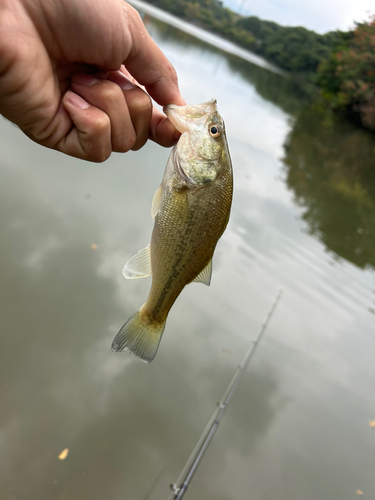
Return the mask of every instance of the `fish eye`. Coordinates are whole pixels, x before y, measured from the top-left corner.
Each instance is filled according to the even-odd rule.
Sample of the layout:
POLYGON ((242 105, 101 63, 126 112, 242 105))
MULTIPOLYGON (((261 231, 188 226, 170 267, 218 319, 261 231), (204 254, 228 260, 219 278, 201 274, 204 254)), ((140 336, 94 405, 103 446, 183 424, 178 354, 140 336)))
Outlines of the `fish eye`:
POLYGON ((210 126, 209 130, 210 134, 213 138, 217 138, 221 136, 221 134, 220 129, 216 126, 210 126))

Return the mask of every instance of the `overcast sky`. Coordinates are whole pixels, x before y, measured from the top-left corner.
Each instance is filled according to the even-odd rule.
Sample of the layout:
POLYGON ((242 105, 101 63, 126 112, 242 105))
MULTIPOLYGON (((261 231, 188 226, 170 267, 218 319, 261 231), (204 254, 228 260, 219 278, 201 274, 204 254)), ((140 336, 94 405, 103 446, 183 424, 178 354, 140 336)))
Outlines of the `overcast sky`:
POLYGON ((299 25, 322 33, 336 29, 347 30, 353 26, 354 21, 362 21, 368 18, 368 11, 375 13, 375 0, 316 0, 312 1, 296 0, 224 0, 223 4, 243 14, 251 15, 255 15, 263 19, 275 21, 283 25, 294 26, 299 25))

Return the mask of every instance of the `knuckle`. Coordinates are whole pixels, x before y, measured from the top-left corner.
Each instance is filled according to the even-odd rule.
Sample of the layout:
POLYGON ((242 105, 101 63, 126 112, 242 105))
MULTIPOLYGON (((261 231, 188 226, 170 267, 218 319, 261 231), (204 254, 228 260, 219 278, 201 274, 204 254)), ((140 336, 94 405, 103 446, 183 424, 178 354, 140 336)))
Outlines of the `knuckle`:
POLYGON ((128 130, 120 136, 112 137, 112 148, 114 152, 125 153, 133 149, 137 141, 137 137, 136 133, 133 128, 132 130, 128 130))
POLYGON ((90 132, 91 140, 87 141, 85 149, 90 161, 99 163, 103 162, 108 159, 111 153, 110 134, 110 130, 111 126, 109 116, 103 113, 101 116, 98 116, 95 121, 92 125, 90 132))
POLYGON ((141 16, 137 10, 132 6, 131 6, 128 2, 126 6, 128 14, 132 21, 132 23, 136 25, 139 30, 139 27, 144 27, 144 24, 141 16))
POLYGON ((95 121, 92 125, 92 135, 100 137, 107 133, 110 129, 110 121, 109 116, 103 113, 101 116, 97 117, 95 121))
POLYGON ((85 140, 81 142, 80 154, 77 156, 85 160, 96 163, 101 163, 107 160, 111 154, 111 149, 109 141, 101 141, 99 142, 95 140, 85 140))
POLYGON ((141 141, 137 143, 131 148, 133 152, 134 151, 137 151, 141 149, 146 143, 147 141, 147 137, 145 138, 141 141))
POLYGON ((122 98, 122 92, 119 86, 111 82, 107 81, 103 81, 102 84, 101 96, 104 101, 107 102, 115 103, 120 99, 122 98))
POLYGON ((135 144, 137 139, 135 131, 133 130, 126 131, 128 132, 123 136, 122 143, 120 149, 121 152, 126 152, 130 150, 134 147, 135 144))
POLYGON ((97 163, 101 163, 107 160, 111 154, 111 152, 110 148, 105 145, 104 145, 99 149, 86 151, 89 162, 90 161, 97 163))
POLYGON ((145 92, 141 90, 140 92, 136 92, 133 96, 131 101, 129 104, 132 109, 132 111, 138 114, 139 113, 151 113, 152 111, 152 103, 150 98, 145 92))
POLYGON ((93 161, 97 163, 101 163, 105 161, 110 157, 111 153, 111 151, 103 151, 101 154, 97 155, 97 156, 93 161))
POLYGON ((177 73, 174 67, 171 62, 167 60, 165 70, 171 82, 176 86, 178 85, 178 78, 177 73))

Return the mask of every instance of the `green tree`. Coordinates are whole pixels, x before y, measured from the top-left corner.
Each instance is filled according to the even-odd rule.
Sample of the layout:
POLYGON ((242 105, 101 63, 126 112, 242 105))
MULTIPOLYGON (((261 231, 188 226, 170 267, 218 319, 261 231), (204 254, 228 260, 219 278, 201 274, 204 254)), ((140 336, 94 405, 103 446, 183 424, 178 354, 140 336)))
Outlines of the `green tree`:
POLYGON ((221 1, 215 0, 148 0, 149 2, 158 6, 220 35, 247 49, 257 53, 284 69, 291 72, 303 74, 313 81, 318 66, 324 58, 328 57, 339 35, 335 32, 321 35, 301 27, 284 27, 274 22, 262 20, 255 16, 243 17, 224 7, 221 1))
POLYGON ((329 103, 332 109, 343 111, 369 129, 375 132, 375 16, 367 22, 359 23, 354 31, 344 36, 341 44, 326 61, 320 64, 318 82, 322 90, 322 94, 329 103))
POLYGON ((248 30, 256 37, 258 42, 256 51, 285 70, 295 73, 303 73, 313 79, 319 65, 328 56, 340 37, 340 32, 333 32, 321 35, 302 27, 283 27, 274 22, 261 20, 255 16, 251 16, 246 18, 240 18, 237 22, 238 27, 248 30))

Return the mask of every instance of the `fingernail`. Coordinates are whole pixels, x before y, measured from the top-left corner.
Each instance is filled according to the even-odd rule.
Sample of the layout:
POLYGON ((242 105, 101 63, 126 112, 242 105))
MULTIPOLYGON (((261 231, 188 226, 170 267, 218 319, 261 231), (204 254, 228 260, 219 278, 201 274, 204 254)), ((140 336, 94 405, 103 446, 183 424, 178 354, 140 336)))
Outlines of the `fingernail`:
POLYGON ((100 80, 106 80, 108 75, 108 73, 103 71, 98 71, 91 74, 91 75, 100 80))
POLYGON ((80 109, 87 109, 90 107, 89 103, 82 98, 76 94, 70 91, 66 92, 66 97, 70 104, 80 109))
POLYGON ((73 74, 71 78, 72 83, 75 83, 79 85, 87 86, 91 86, 101 81, 97 78, 89 74, 73 74))

